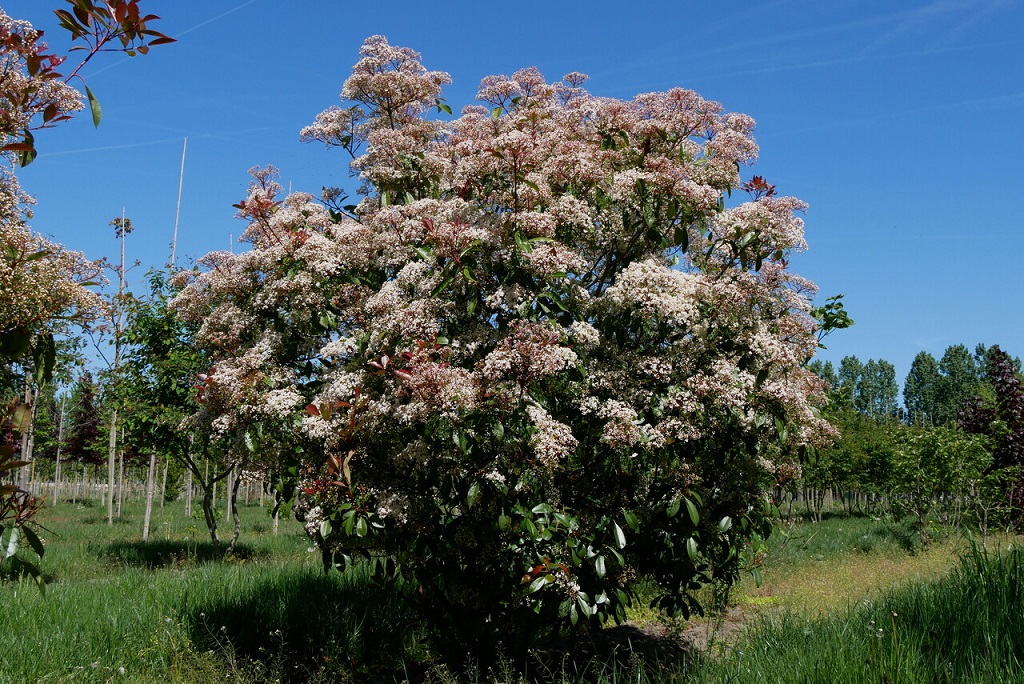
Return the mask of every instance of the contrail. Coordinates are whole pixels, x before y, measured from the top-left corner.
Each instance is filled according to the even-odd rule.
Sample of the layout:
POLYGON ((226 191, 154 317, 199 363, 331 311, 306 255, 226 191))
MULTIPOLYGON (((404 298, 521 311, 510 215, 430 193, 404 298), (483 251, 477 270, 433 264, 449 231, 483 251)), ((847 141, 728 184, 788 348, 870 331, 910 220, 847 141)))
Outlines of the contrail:
MULTIPOLYGON (((103 151, 127 149, 164 144, 173 142, 178 143, 183 139, 180 134, 178 137, 161 139, 142 142, 84 148, 54 152, 46 152, 40 153, 41 157, 52 157, 103 151)), ((254 128, 210 133, 197 133, 186 134, 195 139, 230 139, 229 135, 260 132, 273 129, 267 127, 254 128)))
POLYGON ((258 1, 259 0, 249 0, 241 4, 216 16, 211 18, 196 25, 177 34, 178 37, 183 36, 235 12, 258 1))
MULTIPOLYGON (((186 35, 244 8, 260 0, 248 0, 233 8, 182 31, 171 37, 177 38, 186 35)), ((118 66, 130 60, 132 57, 127 57, 117 62, 112 63, 102 68, 90 72, 89 76, 95 76, 118 66)))
POLYGON ((171 142, 179 142, 182 137, 172 138, 144 142, 107 146, 102 146, 72 150, 68 150, 57 152, 46 152, 40 155, 40 157, 49 157, 62 156, 74 154, 113 150, 126 149, 163 144, 171 142))

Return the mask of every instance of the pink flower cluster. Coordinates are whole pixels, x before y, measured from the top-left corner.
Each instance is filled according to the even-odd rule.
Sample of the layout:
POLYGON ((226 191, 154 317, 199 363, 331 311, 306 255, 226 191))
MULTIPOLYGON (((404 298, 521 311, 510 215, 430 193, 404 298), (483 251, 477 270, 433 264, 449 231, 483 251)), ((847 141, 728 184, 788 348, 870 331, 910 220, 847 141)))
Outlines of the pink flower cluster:
MULTIPOLYGON (((817 413, 824 387, 804 366, 817 347, 810 310, 813 285, 788 271, 788 256, 805 247, 800 200, 769 195, 722 210, 723 196, 740 185, 739 167, 757 158, 752 119, 681 88, 624 101, 587 94, 580 73, 549 84, 535 68, 483 79, 477 96, 489 106, 468 106, 451 122, 427 117, 449 76, 423 68, 416 53, 377 36, 368 39, 342 93, 351 105, 325 110, 301 137, 348 149, 364 197, 353 212, 332 211, 306 193, 281 199, 271 171, 259 170, 238 213, 248 221, 248 252, 209 255, 173 304, 183 318, 203 322, 198 339, 218 357, 201 419, 228 431, 261 420, 277 419, 302 440, 339 459, 351 450, 353 481, 372 480, 380 497, 394 497, 410 464, 438 463, 463 477, 458 430, 480 443, 492 438, 471 431, 482 411, 520 417, 527 430, 489 470, 505 481, 509 462, 554 470, 595 449, 654 454, 682 448, 727 431, 739 431, 763 447, 751 454, 750 467, 769 472, 799 445, 827 441, 833 430, 817 413), (457 435, 442 452, 430 451, 423 436, 442 421, 457 435), (302 415, 305 402, 346 406, 328 415, 302 415), (785 435, 764 415, 785 416, 785 435)), ((701 479, 687 464, 686 479, 701 479)))

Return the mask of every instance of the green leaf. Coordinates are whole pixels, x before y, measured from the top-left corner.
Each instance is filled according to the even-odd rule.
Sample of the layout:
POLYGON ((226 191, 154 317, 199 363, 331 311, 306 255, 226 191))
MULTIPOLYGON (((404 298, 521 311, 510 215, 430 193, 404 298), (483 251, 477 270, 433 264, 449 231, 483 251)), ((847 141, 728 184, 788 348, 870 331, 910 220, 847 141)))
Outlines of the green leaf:
POLYGON ((368 526, 367 521, 365 517, 360 517, 355 521, 354 530, 356 537, 365 537, 368 531, 368 526))
POLYGON ((45 550, 44 544, 30 527, 26 526, 21 528, 22 532, 29 543, 31 547, 38 557, 42 558, 44 556, 45 550))
POLYGON ((624 533, 621 527, 617 523, 613 523, 613 532, 615 541, 617 545, 620 549, 624 548, 626 544, 626 538, 624 533))
POLYGON ((25 144, 28 149, 24 149, 18 153, 18 164, 22 167, 28 166, 37 156, 37 152, 34 146, 34 137, 30 131, 26 130, 23 132, 25 144))
POLYGON ((699 514, 695 504, 688 498, 684 499, 686 505, 689 517, 691 521, 695 526, 699 524, 699 514))
POLYGON ((554 579, 549 575, 541 575, 532 581, 527 588, 527 593, 530 594, 534 593, 542 588, 554 579))
POLYGON ((452 283, 454 279, 454 275, 450 275, 435 287, 431 294, 431 297, 436 297, 444 291, 452 283))
POLYGON ((680 509, 681 505, 681 501, 678 497, 669 504, 666 510, 666 513, 669 518, 675 517, 678 513, 680 509))
POLYGON ((697 557, 697 553, 698 549, 696 540, 692 537, 687 538, 686 546, 687 554, 691 561, 696 561, 697 557))
POLYGON ((619 565, 624 565, 625 561, 623 556, 618 550, 613 547, 606 547, 616 559, 619 565))
POLYGON ((606 564, 604 556, 598 555, 595 561, 595 571, 599 579, 603 579, 606 574, 606 564))
POLYGON ((531 511, 532 513, 537 514, 551 514, 554 510, 551 506, 545 503, 542 503, 535 506, 531 511))
POLYGON ((751 570, 751 574, 755 582, 755 585, 758 587, 762 586, 763 580, 763 576, 760 567, 753 567, 751 570))
POLYGON ((7 540, 5 544, 0 544, 0 546, 4 546, 4 559, 9 558, 15 555, 18 549, 20 535, 19 528, 15 527, 11 527, 7 532, 7 540))
POLYGON ((326 539, 331 533, 332 531, 332 525, 330 519, 326 519, 321 522, 320 527, 320 536, 326 539))
POLYGON ((37 367, 36 372, 36 379, 39 384, 46 384, 51 380, 56 363, 56 347, 54 339, 51 334, 48 334, 39 336, 34 355, 37 367))
POLYGON ((499 530, 504 531, 509 530, 511 523, 511 518, 508 516, 503 514, 498 517, 498 524, 499 530))
POLYGON ((469 488, 467 495, 467 504, 468 508, 472 509, 479 498, 480 492, 480 488, 478 483, 474 482, 469 488))
POLYGON ((11 420, 14 430, 23 434, 28 430, 31 419, 31 408, 29 404, 22 403, 17 406, 13 412, 11 420))
POLYGON ((596 612, 596 609, 592 609, 587 600, 583 592, 579 592, 576 597, 576 601, 580 608, 580 612, 585 616, 590 616, 594 612, 596 612))
POLYGON ((719 531, 723 533, 731 529, 732 525, 732 520, 730 516, 726 516, 719 522, 718 527, 719 531))
POLYGON ((623 512, 623 516, 629 528, 634 532, 638 531, 639 526, 639 522, 637 516, 632 512, 627 510, 623 512))
POLYGON ((100 104, 90 89, 86 85, 85 89, 94 125, 94 127, 98 127, 100 123, 102 113, 100 104))
POLYGON ((530 518, 524 518, 522 522, 522 529, 526 531, 527 535, 532 538, 535 538, 537 535, 537 530, 535 525, 530 518))

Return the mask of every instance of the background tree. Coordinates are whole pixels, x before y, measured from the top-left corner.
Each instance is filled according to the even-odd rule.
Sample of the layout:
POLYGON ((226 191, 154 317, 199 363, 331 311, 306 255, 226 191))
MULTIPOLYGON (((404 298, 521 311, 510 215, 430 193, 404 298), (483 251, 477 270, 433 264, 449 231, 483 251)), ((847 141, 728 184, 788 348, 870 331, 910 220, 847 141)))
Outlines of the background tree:
POLYGON ((96 384, 90 372, 85 370, 77 381, 71 395, 70 405, 70 429, 67 439, 66 451, 68 456, 86 466, 94 468, 102 462, 104 450, 102 429, 103 421, 98 404, 96 384))
POLYGON ((839 377, 835 370, 831 361, 822 361, 819 359, 814 359, 807 365, 808 369, 826 382, 830 393, 835 391, 838 387, 839 383, 839 377))
MULTIPOLYGON (((235 464, 226 460, 218 442, 212 444, 194 431, 182 428, 182 424, 198 407, 196 384, 200 375, 211 367, 207 355, 194 344, 197 324, 184 322, 168 309, 167 302, 174 292, 168 284, 166 273, 158 271, 149 273, 149 295, 144 298, 133 298, 128 304, 125 337, 126 348, 119 391, 126 406, 125 423, 131 440, 159 453, 161 457, 175 460, 186 467, 203 492, 202 508, 214 547, 219 551, 221 542, 217 529, 217 515, 213 508, 213 491, 216 484, 224 480, 235 464)), ((237 512, 235 507, 235 530, 229 549, 237 542, 239 530, 237 512)), ((237 496, 237 490, 228 494, 237 496)))
POLYGON ((930 520, 952 527, 958 527, 966 514, 974 513, 967 496, 981 484, 992 463, 992 456, 986 447, 985 441, 977 436, 965 433, 954 425, 931 428, 899 428, 896 434, 894 454, 888 476, 888 486, 893 495, 893 510, 898 519, 904 515, 911 515, 923 545, 928 545, 930 520))
POLYGON ((837 375, 838 382, 834 387, 832 401, 841 407, 855 409, 860 402, 858 398, 858 389, 864 370, 864 365, 854 354, 841 359, 837 375))
POLYGON ((872 359, 865 364, 857 385, 857 400, 856 407, 859 412, 879 420, 889 420, 897 416, 898 410, 897 400, 898 394, 898 387, 895 377, 895 369, 892 364, 884 360, 876 361, 872 359))
POLYGON ((960 424, 969 432, 988 435, 994 444, 992 468, 1010 473, 1005 493, 1018 526, 1022 518, 1021 511, 1024 507, 1024 385, 1017 371, 1018 366, 1013 358, 997 346, 992 346, 986 353, 987 360, 986 379, 992 390, 992 397, 987 401, 978 396, 960 413, 960 424))
POLYGON ((879 420, 886 420, 895 417, 898 412, 898 386, 895 379, 895 370, 891 363, 884 360, 870 360, 866 363, 861 362, 856 356, 846 356, 841 361, 837 376, 838 383, 831 399, 841 408, 850 407, 860 414, 879 420))
POLYGON ((940 425, 955 423, 961 410, 979 394, 983 372, 976 359, 965 345, 960 344, 948 346, 938 364, 939 379, 935 392, 935 424, 940 425))
POLYGON ((938 362, 930 353, 922 351, 916 355, 904 383, 904 401, 909 421, 914 424, 930 425, 935 423, 937 412, 937 395, 940 379, 938 362))

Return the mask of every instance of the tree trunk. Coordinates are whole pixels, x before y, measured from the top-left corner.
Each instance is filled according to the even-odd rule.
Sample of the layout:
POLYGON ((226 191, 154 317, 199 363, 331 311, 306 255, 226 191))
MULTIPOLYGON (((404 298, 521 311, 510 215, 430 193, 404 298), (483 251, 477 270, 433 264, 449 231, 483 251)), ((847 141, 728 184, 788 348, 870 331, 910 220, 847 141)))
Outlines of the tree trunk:
POLYGON ((58 424, 58 430, 55 463, 53 495, 53 501, 52 505, 56 506, 59 502, 60 490, 61 462, 61 455, 65 413, 66 395, 62 395, 61 404, 60 416, 58 424))
POLYGON ((235 504, 233 497, 237 489, 236 483, 240 478, 236 477, 234 467, 228 471, 227 478, 225 484, 225 490, 226 494, 225 499, 224 520, 225 524, 230 523, 232 518, 232 510, 235 504))
POLYGON ((276 536, 278 531, 280 516, 280 509, 283 503, 283 496, 279 491, 275 489, 274 494, 275 503, 272 512, 272 534, 276 536))
POLYGON ((118 450, 118 478, 117 495, 116 516, 120 519, 122 511, 124 490, 124 467, 123 432, 122 435, 122 448, 118 450))
POLYGON ((188 452, 186 455, 186 471, 185 504, 185 517, 192 517, 193 483, 193 476, 192 467, 195 465, 192 457, 192 450, 194 438, 190 433, 188 452))
POLYGON ((152 505, 155 483, 156 454, 155 451, 151 451, 147 482, 146 500, 144 520, 143 539, 144 542, 148 540, 150 528, 152 505))
POLYGON ((217 534, 217 517, 214 512, 213 499, 213 489, 216 483, 204 483, 202 509, 203 507, 204 517, 210 533, 215 555, 219 556, 221 543, 217 534))
MULTIPOLYGON (((31 417, 27 426, 19 426, 25 428, 21 435, 21 446, 18 460, 29 461, 29 444, 32 421, 31 417)), ((22 489, 27 489, 29 476, 27 468, 21 468, 18 474, 17 482, 22 489)), ((26 371, 25 384, 25 391, 24 400, 25 404, 31 406, 31 387, 29 381, 29 376, 26 371)))
POLYGON ((35 483, 35 475, 34 471, 35 465, 35 460, 33 457, 35 437, 35 423, 37 414, 39 390, 38 385, 33 389, 31 401, 30 420, 27 432, 28 439, 26 448, 22 455, 22 460, 30 461, 28 482, 35 483))
POLYGON ((230 504, 230 509, 234 523, 234 528, 232 540, 227 550, 227 554, 232 554, 240 535, 240 518, 237 507, 237 498, 239 489, 242 479, 240 475, 235 477, 228 497, 230 504))
POLYGON ((108 452, 108 489, 106 498, 107 508, 107 519, 108 525, 112 525, 114 516, 114 498, 115 476, 115 467, 117 443, 117 410, 115 407, 111 413, 109 437, 108 452))
POLYGON ((166 499, 167 475, 168 475, 168 464, 166 461, 163 468, 162 481, 160 495, 160 509, 164 508, 164 504, 166 499))

